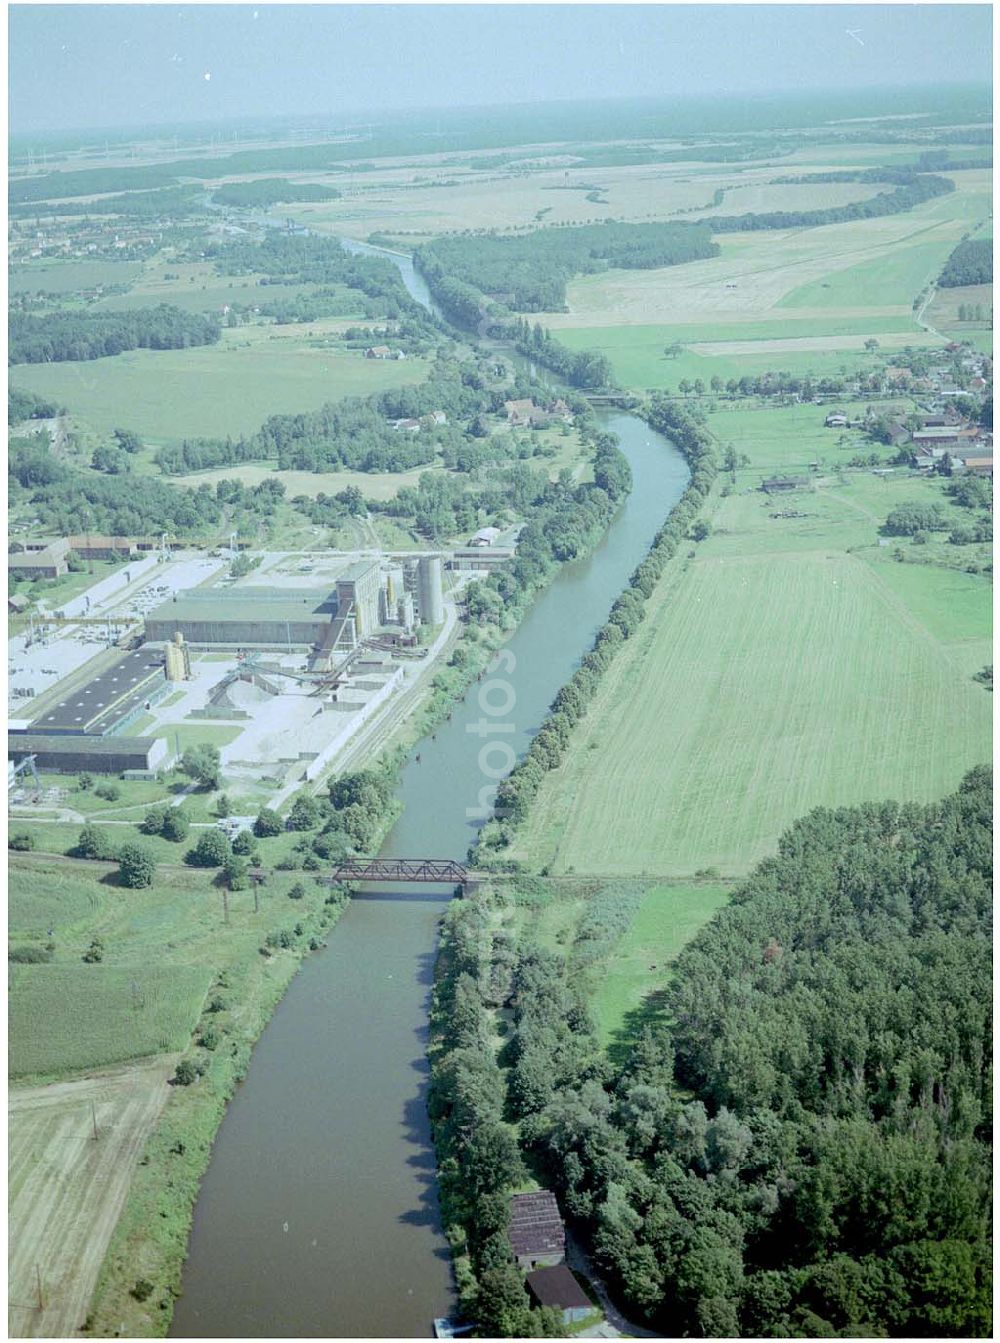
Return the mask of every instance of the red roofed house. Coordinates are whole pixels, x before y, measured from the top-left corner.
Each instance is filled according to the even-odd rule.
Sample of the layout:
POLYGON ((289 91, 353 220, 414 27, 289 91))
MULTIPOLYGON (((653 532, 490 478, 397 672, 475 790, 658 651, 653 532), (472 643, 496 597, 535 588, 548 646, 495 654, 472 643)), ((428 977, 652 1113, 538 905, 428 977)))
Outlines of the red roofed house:
POLYGON ((504 409, 507 414, 508 422, 513 426, 529 426, 533 418, 538 412, 532 399, 521 399, 519 400, 509 400, 504 403, 504 409))
POLYGON ((565 1256, 565 1230, 554 1195, 549 1190, 513 1195, 510 1204, 509 1238, 519 1267, 531 1269, 561 1264, 565 1256))

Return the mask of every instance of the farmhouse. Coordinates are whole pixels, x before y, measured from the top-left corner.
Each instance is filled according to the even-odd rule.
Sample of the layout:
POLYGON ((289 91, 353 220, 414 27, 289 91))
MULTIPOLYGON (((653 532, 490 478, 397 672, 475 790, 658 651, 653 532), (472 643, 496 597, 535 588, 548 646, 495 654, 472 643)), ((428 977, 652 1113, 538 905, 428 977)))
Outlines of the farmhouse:
POLYGON ((526 1281, 528 1288, 538 1305, 552 1307, 561 1312, 564 1323, 569 1324, 577 1323, 593 1312, 594 1307, 583 1291, 573 1274, 564 1263, 555 1266, 538 1269, 528 1275, 526 1281))
POLYGON ((510 1202, 509 1238, 519 1267, 532 1269, 542 1266, 554 1266, 562 1263, 565 1256, 565 1230, 555 1197, 549 1190, 513 1195, 510 1202))
POLYGON ((847 428, 849 422, 847 416, 841 413, 830 413, 824 421, 825 427, 847 428))
POLYGON ((387 359, 391 358, 391 351, 388 346, 382 345, 380 346, 370 347, 365 350, 365 357, 368 359, 387 359))
POLYGON ((913 442, 917 447, 926 446, 945 446, 957 444, 960 438, 960 432, 957 426, 952 425, 931 426, 914 432, 913 437, 913 442))
POLYGON ((504 403, 504 408, 509 424, 514 427, 530 425, 537 412, 533 399, 520 399, 518 400, 509 400, 504 403))
POLYGON ((395 430, 409 433, 419 433, 421 428, 420 421, 412 418, 406 418, 393 421, 393 427, 395 430))
POLYGON ((897 421, 893 421, 888 424, 886 432, 890 446, 897 446, 905 442, 909 441, 911 435, 909 430, 901 423, 897 421))

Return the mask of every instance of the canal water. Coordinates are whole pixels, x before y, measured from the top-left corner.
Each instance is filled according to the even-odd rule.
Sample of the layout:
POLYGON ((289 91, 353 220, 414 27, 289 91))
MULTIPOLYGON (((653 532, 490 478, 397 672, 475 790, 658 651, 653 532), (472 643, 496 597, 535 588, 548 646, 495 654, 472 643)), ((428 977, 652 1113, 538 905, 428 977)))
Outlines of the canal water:
MULTIPOLYGON (((226 1112, 198 1200, 172 1333, 176 1337, 428 1337, 434 1317, 448 1314, 454 1305, 448 1248, 440 1227, 433 1151, 426 1112, 428 1011, 439 920, 449 896, 439 888, 387 887, 357 894, 330 935, 329 947, 306 960, 254 1050, 248 1074, 226 1112)), ((475 809, 495 792, 497 774, 524 751, 559 687, 569 678, 687 480, 687 466, 675 447, 633 416, 614 412, 601 415, 631 463, 635 486, 593 555, 563 566, 502 651, 497 671, 476 685, 403 770, 398 790, 405 809, 383 845, 382 856, 464 857, 481 823, 475 809)), ((423 284, 407 259, 411 293, 423 284)))

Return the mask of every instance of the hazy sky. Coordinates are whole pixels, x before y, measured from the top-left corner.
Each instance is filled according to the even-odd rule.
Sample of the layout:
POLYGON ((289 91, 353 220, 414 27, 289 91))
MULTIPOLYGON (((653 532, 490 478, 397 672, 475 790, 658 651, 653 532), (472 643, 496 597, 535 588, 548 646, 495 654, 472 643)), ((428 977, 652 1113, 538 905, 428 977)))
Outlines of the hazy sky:
POLYGON ((364 109, 449 106, 607 97, 960 82, 990 80, 991 6, 985 5, 835 5, 175 5, 10 5, 10 105, 12 133, 317 112, 336 115, 364 109))

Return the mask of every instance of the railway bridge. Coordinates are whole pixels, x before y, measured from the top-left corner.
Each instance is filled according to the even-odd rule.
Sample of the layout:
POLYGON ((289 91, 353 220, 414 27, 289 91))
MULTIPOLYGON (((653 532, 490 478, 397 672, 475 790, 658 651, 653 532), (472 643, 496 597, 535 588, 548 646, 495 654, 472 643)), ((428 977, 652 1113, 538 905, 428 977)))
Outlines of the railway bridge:
POLYGON ((479 874, 473 873, 463 864, 450 859, 426 858, 375 858, 358 857, 344 859, 336 865, 327 879, 331 884, 355 884, 361 882, 391 882, 396 883, 466 885, 472 883, 479 874))

